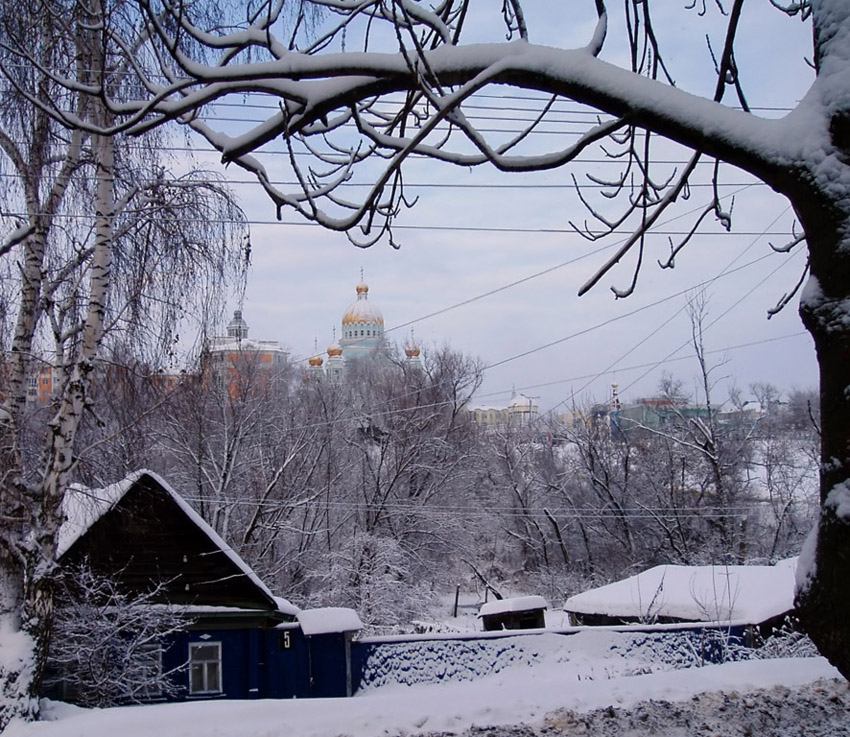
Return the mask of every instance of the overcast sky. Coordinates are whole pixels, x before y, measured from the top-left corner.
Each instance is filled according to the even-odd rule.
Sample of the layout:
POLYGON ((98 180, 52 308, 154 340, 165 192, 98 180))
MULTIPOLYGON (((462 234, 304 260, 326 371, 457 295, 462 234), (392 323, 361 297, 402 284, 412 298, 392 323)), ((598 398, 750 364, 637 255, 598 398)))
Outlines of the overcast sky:
MULTIPOLYGON (((322 349, 330 343, 363 268, 372 300, 383 312, 387 329, 412 321, 417 341, 425 347, 446 344, 497 366, 487 370, 478 402, 505 403, 514 387, 539 398, 544 409, 573 397, 602 399, 616 382, 628 398, 652 393, 665 370, 693 387, 696 374, 683 292, 709 279, 706 345, 718 367, 716 376, 727 376, 745 391, 752 382, 769 381, 784 388, 815 386, 816 368, 811 340, 802 331, 795 303, 768 322, 765 311, 797 282, 805 262, 805 254, 773 255, 768 244, 788 238, 794 221, 786 201, 739 170, 725 167, 723 194, 736 194, 731 234, 710 220, 677 261, 675 270, 660 270, 655 262, 668 250, 665 234, 654 238, 634 296, 616 301, 608 287, 629 284, 633 259, 627 259, 584 298, 576 297, 579 286, 592 275, 622 235, 593 243, 570 231, 569 221, 583 222, 587 216, 572 190, 569 169, 534 175, 500 175, 491 169, 470 171, 419 160, 410 162, 406 179, 419 197, 417 205, 398 219, 399 251, 382 244, 363 251, 351 245, 344 235, 323 231, 284 212, 284 224, 274 224, 274 209, 257 187, 234 169, 230 175, 252 224, 253 262, 242 307, 253 337, 278 340, 297 358, 311 354, 315 338, 322 349), (495 290, 501 291, 426 319, 422 317, 495 290)), ((757 2, 757 15, 745 17, 737 57, 751 106, 767 108, 759 113, 776 117, 802 97, 812 75, 802 58, 809 53, 809 27, 770 8, 757 2)), ((676 3, 664 2, 656 24, 663 41, 670 41, 668 58, 680 87, 709 95, 714 84, 703 34, 717 28, 676 3)), ((569 46, 585 44, 593 25, 593 3, 588 1, 577 16, 571 3, 569 19, 547 13, 554 3, 533 3, 527 8, 533 41, 569 46)), ((510 118, 526 117, 540 105, 506 89, 489 91, 479 102, 482 128, 517 128, 510 118)), ((565 134, 579 129, 573 104, 563 102, 534 142, 541 147, 562 145, 565 134)), ((692 222, 685 214, 706 204, 710 190, 697 185, 660 232, 687 230, 692 222)), ((281 155, 265 157, 272 176, 291 180, 281 155)), ((483 17, 475 31, 483 38, 500 41, 504 34, 483 17)), ((623 48, 613 27, 606 59, 618 61, 623 48)), ((685 154, 673 146, 657 146, 661 159, 679 161, 685 154)), ((588 164, 597 175, 615 172, 610 164, 588 164)), ((388 334, 401 343, 409 334, 409 327, 388 334)), ((236 111, 246 119, 258 115, 256 110, 236 111)), ((612 24, 620 25, 618 3, 612 24)), ((718 15, 712 2, 707 16, 718 15)), ((714 34, 715 49, 723 40, 714 34)))

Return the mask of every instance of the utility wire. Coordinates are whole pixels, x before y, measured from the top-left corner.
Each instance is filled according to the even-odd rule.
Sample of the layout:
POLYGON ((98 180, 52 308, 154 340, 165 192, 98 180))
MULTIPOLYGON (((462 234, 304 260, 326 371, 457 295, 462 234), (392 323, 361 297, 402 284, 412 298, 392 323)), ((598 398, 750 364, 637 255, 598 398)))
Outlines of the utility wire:
MULTIPOLYGON (((602 371, 539 383, 514 387, 518 391, 524 391, 548 387, 580 380, 591 379, 591 384, 603 376, 610 374, 616 374, 648 368, 655 369, 659 366, 658 360, 620 367, 609 367, 602 371)), ((741 343, 705 351, 706 355, 712 355, 776 342, 808 335, 805 330, 783 335, 741 343)), ((513 388, 476 395, 479 399, 489 397, 505 395, 515 389, 513 388)), ((678 362, 692 359, 692 356, 680 356, 667 359, 666 363, 678 362)), ((589 384, 572 395, 580 394, 589 384)), ((550 410, 551 412, 563 403, 563 401, 550 410)))
MULTIPOLYGON (((687 309, 687 303, 679 307, 672 315, 643 338, 634 343, 627 351, 622 354, 600 372, 600 376, 609 372, 636 349, 644 344, 687 309)), ((787 214, 790 209, 790 204, 768 224, 761 235, 757 236, 741 251, 714 277, 719 278, 728 273, 733 269, 735 263, 745 256, 764 236, 777 222, 787 214)), ((586 382, 578 391, 579 396, 593 383, 600 377, 595 377, 586 382)), ((566 398, 554 406, 551 411, 561 406, 574 397, 576 393, 571 393, 572 397, 566 398)), ((651 368, 643 376, 655 369, 651 368)), ((673 354, 668 355, 667 359, 672 358, 673 354)), ((632 382, 628 389, 636 382, 632 382)))
MULTIPOLYGON (((584 238, 581 233, 572 228, 491 226, 434 225, 418 224, 392 224, 395 230, 465 232, 510 233, 567 234, 584 238)), ((166 222, 198 224, 204 223, 223 224, 269 225, 293 227, 313 227, 325 229, 320 223, 312 222, 250 219, 240 220, 225 218, 168 218, 166 222)), ((706 233, 700 234, 712 237, 747 237, 761 234, 755 231, 719 231, 715 233, 706 233)), ((66 213, 49 215, 55 219, 91 221, 96 218, 96 214, 66 213)), ((690 235, 690 231, 657 230, 653 229, 652 234, 679 237, 690 235)), ((3 213, 8 217, 26 219, 32 216, 39 216, 43 213, 31 214, 17 211, 3 213)), ((789 230, 779 230, 762 234, 780 237, 794 237, 795 233, 789 230)), ((634 231, 627 229, 616 229, 610 231, 606 230, 604 235, 629 235, 634 231)), ((601 233, 596 237, 604 237, 601 233)))
MULTIPOLYGON (((558 519, 568 520, 575 519, 587 520, 656 519, 661 516, 679 519, 702 519, 735 518, 747 513, 763 510, 769 499, 759 503, 723 507, 710 505, 705 507, 642 507, 611 509, 556 507, 544 504, 545 512, 558 519)), ((324 501, 321 506, 348 511, 382 511, 411 514, 420 517, 443 518, 461 515, 470 518, 485 518, 496 514, 502 517, 522 519, 537 517, 544 513, 544 509, 527 510, 489 505, 484 509, 472 505, 464 506, 452 506, 430 503, 426 506, 419 506, 406 502, 371 503, 354 500, 340 501, 324 501)), ((277 500, 264 501, 230 497, 204 496, 183 496, 187 501, 199 504, 223 504, 275 511, 304 506, 296 499, 290 505, 277 500)))
MULTIPOLYGON (((571 183, 555 184, 500 183, 416 182, 405 181, 405 188, 436 189, 550 190, 575 190, 575 185, 571 183)), ((214 179, 192 178, 190 182, 194 184, 231 185, 258 187, 257 179, 214 179)), ((718 185, 708 182, 690 184, 690 188, 740 187, 768 187, 764 182, 755 180, 748 182, 724 182, 718 185)), ((372 188, 374 183, 343 182, 338 186, 348 188, 372 188)), ((283 187, 300 187, 300 183, 296 181, 270 180, 271 185, 283 187)), ((592 189, 607 190, 612 189, 610 185, 591 183, 581 183, 581 189, 592 189)), ((23 179, 22 175, 11 172, 0 172, 0 178, 23 179)), ((138 182, 142 186, 159 182, 161 180, 149 179, 138 182)), ((95 176, 80 176, 79 179, 88 182, 96 182, 95 176)))
MULTIPOLYGON (((758 283, 710 322, 704 329, 705 332, 718 322, 751 295, 757 289, 762 285, 782 268, 786 266, 791 261, 785 260, 780 263, 758 282, 758 283)), ((668 353, 666 356, 657 362, 655 368, 669 360, 679 352, 691 344, 691 340, 686 340, 676 348, 668 353)), ((654 369, 649 369, 642 374, 627 385, 623 390, 626 391, 640 381, 654 369)))
POLYGON ((766 259, 771 258, 773 254, 766 254, 741 266, 671 294, 625 313, 621 313, 596 324, 541 345, 513 355, 485 366, 485 371, 497 367, 575 338, 589 333, 613 323, 641 313, 647 310, 681 296, 702 288, 713 283, 723 276, 727 276, 747 268, 766 259))

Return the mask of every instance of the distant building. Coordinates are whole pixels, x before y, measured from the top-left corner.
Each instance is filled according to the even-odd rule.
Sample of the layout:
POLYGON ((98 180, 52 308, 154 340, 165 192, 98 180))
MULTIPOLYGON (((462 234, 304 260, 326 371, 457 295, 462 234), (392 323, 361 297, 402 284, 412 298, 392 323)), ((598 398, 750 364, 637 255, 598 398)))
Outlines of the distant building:
POLYGON ((61 382, 60 371, 49 364, 43 362, 39 369, 32 374, 28 380, 27 393, 27 400, 40 406, 44 406, 48 405, 59 391, 61 386, 61 382))
POLYGON ((514 392, 508 403, 504 405, 495 403, 486 405, 473 406, 469 409, 475 423, 483 427, 526 426, 534 421, 539 415, 539 406, 536 402, 534 397, 530 397, 520 393, 514 392))
MULTIPOLYGON (((341 339, 336 342, 336 331, 334 331, 334 340, 326 350, 326 358, 314 348, 315 352, 307 361, 307 375, 325 378, 337 381, 343 378, 347 369, 354 361, 379 360, 387 357, 387 347, 384 335, 384 319, 381 311, 374 303, 369 301, 369 286, 362 280, 355 286, 356 298, 344 311, 341 320, 341 339)), ((421 368, 421 350, 412 337, 405 343, 404 349, 408 364, 413 368, 421 368)))
POLYGON ((272 380, 278 377, 286 360, 286 355, 278 341, 253 339, 248 336, 249 328, 242 315, 242 310, 235 310, 233 317, 227 327, 227 335, 212 338, 206 348, 202 364, 202 373, 219 387, 227 390, 231 397, 235 397, 244 392, 262 391, 268 388, 272 380))
POLYGON ((357 298, 345 311, 341 319, 342 337, 339 344, 342 350, 342 356, 345 361, 355 360, 373 356, 384 346, 384 320, 380 309, 368 300, 369 286, 363 280, 355 286, 357 298))
POLYGON ((708 410, 705 406, 691 405, 667 396, 641 398, 631 403, 621 405, 618 400, 616 407, 610 412, 609 417, 612 431, 623 436, 642 433, 662 431, 666 428, 670 428, 684 420, 708 417, 708 410))
POLYGON ((747 429, 751 429, 753 425, 762 420, 771 413, 757 401, 753 400, 748 400, 739 407, 718 413, 718 422, 723 425, 729 427, 741 427, 747 429))

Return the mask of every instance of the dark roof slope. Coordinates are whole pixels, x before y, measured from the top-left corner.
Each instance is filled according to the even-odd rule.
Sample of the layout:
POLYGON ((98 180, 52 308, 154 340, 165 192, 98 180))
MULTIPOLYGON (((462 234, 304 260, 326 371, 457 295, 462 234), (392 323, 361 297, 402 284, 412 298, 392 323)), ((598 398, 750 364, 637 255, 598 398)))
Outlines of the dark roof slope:
POLYGON ((272 593, 250 568, 194 510, 162 479, 152 472, 138 471, 115 485, 95 490, 76 487, 69 491, 63 506, 66 518, 59 535, 57 558, 65 565, 86 561, 97 571, 114 576, 127 592, 149 591, 159 583, 163 588, 163 600, 173 604, 223 606, 278 611, 279 605, 272 593))

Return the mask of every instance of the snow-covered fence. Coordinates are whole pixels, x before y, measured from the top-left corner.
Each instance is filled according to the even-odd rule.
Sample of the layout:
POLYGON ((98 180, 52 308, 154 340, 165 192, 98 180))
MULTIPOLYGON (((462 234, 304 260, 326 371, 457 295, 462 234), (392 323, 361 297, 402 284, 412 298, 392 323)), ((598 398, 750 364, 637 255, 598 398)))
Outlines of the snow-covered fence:
POLYGON ((536 661, 535 653, 518 642, 520 638, 510 637, 494 639, 421 639, 399 642, 395 641, 383 642, 376 640, 354 643, 354 654, 355 670, 360 676, 360 689, 393 684, 409 685, 447 681, 472 680, 495 673, 514 665, 529 665, 536 661))
POLYGON ((554 658, 565 663, 585 662, 587 678, 597 677, 599 671, 643 672, 683 668, 750 657, 746 645, 746 628, 742 625, 700 624, 691 625, 650 625, 615 627, 579 627, 550 630, 404 636, 366 638, 352 643, 352 660, 355 691, 392 684, 407 685, 478 679, 517 665, 529 665, 554 658))

